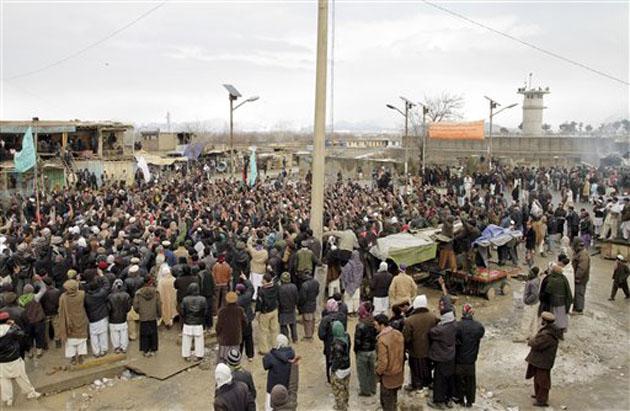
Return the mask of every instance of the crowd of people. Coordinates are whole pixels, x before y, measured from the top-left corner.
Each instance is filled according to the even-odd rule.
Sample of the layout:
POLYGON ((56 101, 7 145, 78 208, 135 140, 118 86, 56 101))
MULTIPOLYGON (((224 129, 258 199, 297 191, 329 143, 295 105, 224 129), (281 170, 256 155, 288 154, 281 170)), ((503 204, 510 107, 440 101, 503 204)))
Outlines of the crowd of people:
MULTIPOLYGON (((472 269, 489 261, 479 257, 474 241, 489 224, 523 231, 527 263, 533 267, 532 254, 562 249, 558 261, 544 271, 538 269, 528 285, 523 337, 535 350, 540 339, 539 320, 560 339, 571 303, 575 313, 582 313, 590 266, 588 249, 596 238, 627 238, 630 231, 630 200, 622 195, 628 176, 616 169, 504 168, 470 174, 443 167, 428 168, 424 177, 413 180, 407 193, 392 185, 386 169, 375 174, 375 185, 340 180, 326 187, 323 239, 315 237, 309 226, 310 179, 266 178, 252 186, 210 176, 201 168, 182 168, 149 183, 139 178, 133 186, 105 179, 103 185, 78 180, 76 187, 38 193, 38 198, 14 195, 1 211, 0 232, 0 376, 4 405, 13 403, 12 391, 4 387, 15 378, 32 399, 38 395, 25 381, 24 360, 62 346, 70 364, 82 364, 89 348, 95 358, 112 352, 127 353, 131 340, 138 340, 141 353, 150 358, 159 352, 159 327, 181 327, 181 356, 192 362, 206 357, 205 340, 213 328, 218 342, 215 408, 234 410, 255 408, 256 391, 250 376, 240 365, 242 355, 252 362, 257 350, 268 373, 265 409, 294 409, 297 403, 298 356, 290 345, 299 341, 298 314, 301 318, 304 341, 312 341, 316 331, 324 346, 326 371, 338 409, 347 409, 351 351, 355 353, 361 395, 373 396, 379 382, 382 409, 396 409, 397 391, 402 387, 406 354, 411 372, 410 390, 432 388, 431 406, 442 408, 458 402, 469 407, 475 400, 475 361, 484 332, 470 305, 464 305, 461 320, 456 322, 453 301, 446 291, 434 315, 404 266, 377 260, 369 252, 378 238, 396 233, 442 225, 439 262, 440 270, 472 269), (576 213, 578 201, 594 202, 594 219, 585 208, 576 213), (348 316, 359 316, 353 339, 348 333, 348 316), (314 272, 324 261, 329 268, 320 284, 314 272), (323 294, 326 309, 316 313, 323 294), (561 191, 554 208, 552 192, 561 191), (572 282, 564 277, 572 267, 572 282)), ((537 385, 537 404, 546 403, 543 369, 549 364, 528 359, 537 385)), ((499 249, 498 264, 520 263, 515 242, 499 249)), ((620 259, 611 298, 620 287, 627 295, 627 266, 620 259)))

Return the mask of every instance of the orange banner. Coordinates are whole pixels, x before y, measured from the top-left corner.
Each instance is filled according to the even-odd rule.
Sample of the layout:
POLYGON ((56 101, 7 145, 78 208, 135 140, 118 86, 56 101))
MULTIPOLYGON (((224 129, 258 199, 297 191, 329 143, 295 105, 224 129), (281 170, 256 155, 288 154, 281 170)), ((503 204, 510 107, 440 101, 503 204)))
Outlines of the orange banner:
POLYGON ((469 122, 456 122, 458 123, 443 122, 429 123, 428 136, 431 139, 454 140, 484 140, 484 120, 479 121, 469 122))

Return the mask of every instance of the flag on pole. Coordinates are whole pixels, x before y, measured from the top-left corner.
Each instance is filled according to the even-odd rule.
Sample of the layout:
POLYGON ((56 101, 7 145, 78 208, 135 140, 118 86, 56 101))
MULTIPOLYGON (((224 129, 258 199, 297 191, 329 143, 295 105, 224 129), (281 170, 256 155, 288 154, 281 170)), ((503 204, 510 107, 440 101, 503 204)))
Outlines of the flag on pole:
POLYGON ((257 175, 256 153, 255 147, 251 149, 250 162, 249 184, 251 186, 252 186, 256 183, 257 175))
POLYGON ((31 127, 29 127, 23 136, 22 147, 21 151, 15 153, 14 158, 14 163, 15 171, 18 172, 23 173, 34 167, 36 163, 35 147, 34 147, 32 131, 31 127))
POLYGON ((144 157, 142 156, 136 156, 137 164, 138 168, 142 171, 145 182, 150 182, 151 178, 151 174, 146 161, 144 157))

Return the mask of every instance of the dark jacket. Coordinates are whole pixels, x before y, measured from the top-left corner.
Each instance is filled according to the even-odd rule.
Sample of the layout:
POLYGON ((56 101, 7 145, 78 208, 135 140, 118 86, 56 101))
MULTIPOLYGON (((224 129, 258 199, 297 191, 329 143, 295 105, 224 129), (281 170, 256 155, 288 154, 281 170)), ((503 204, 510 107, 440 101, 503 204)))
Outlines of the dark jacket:
POLYGON ((178 307, 179 307, 183 300, 188 294, 189 290, 189 286, 194 283, 198 285, 199 283, 199 277, 195 275, 191 274, 182 276, 176 279, 174 283, 174 286, 177 292, 176 296, 178 307))
POLYGON ((94 323, 108 317, 109 313, 107 304, 109 292, 106 288, 101 286, 95 289, 88 290, 85 295, 84 305, 89 322, 94 323))
POLYGON ((340 312, 338 311, 327 314, 323 316, 320 322, 318 330, 318 336, 320 340, 324 343, 324 354, 329 355, 331 347, 333 337, 332 330, 332 323, 335 321, 340 321, 344 326, 344 330, 346 327, 345 323, 346 317, 340 312))
POLYGON ((298 290, 296 285, 292 283, 286 283, 279 286, 278 297, 279 313, 294 313, 298 302, 298 290))
POLYGON ((439 324, 433 327, 429 332, 430 347, 428 355, 431 360, 438 362, 446 362, 454 360, 456 351, 455 347, 456 341, 456 330, 455 321, 444 324, 439 324))
POLYGON ((613 275, 613 279, 615 284, 621 284, 625 283, 627 279, 630 274, 630 268, 625 264, 620 264, 618 263, 615 268, 613 275))
POLYGON ((482 324, 474 319, 470 316, 465 315, 462 320, 456 323, 456 364, 474 364, 477 359, 481 338, 484 336, 485 330, 482 324))
POLYGON ((212 298, 214 294, 215 283, 214 282, 214 278, 210 270, 205 269, 200 271, 198 275, 200 279, 200 295, 206 298, 212 298))
POLYGON ((256 407, 255 401, 252 397, 247 386, 242 382, 233 380, 229 383, 225 384, 215 391, 214 404, 214 411, 255 411, 256 407))
POLYGON ((257 296, 256 307, 256 312, 267 313, 274 311, 278 308, 279 288, 277 285, 273 284, 272 285, 268 284, 259 288, 257 296))
POLYGON ((10 326, 7 324, 0 324, 0 363, 8 363, 17 360, 21 355, 21 346, 20 342, 24 338, 24 334, 21 328, 15 324, 10 326))
POLYGON ((227 304, 219 310, 217 320, 216 329, 217 341, 220 346, 231 346, 240 345, 242 338, 242 330, 246 323, 245 315, 243 310, 239 305, 235 304, 227 304))
POLYGON ((534 338, 529 340, 528 344, 531 348, 530 352, 526 358, 526 361, 532 366, 543 369, 552 369, 554 364, 559 340, 558 336, 561 331, 552 324, 548 324, 541 328, 534 338))
POLYGON ((572 297, 570 287, 567 279, 563 274, 553 272, 546 276, 541 283, 539 298, 541 303, 539 309, 541 311, 552 311, 553 307, 564 306, 567 314, 572 303, 572 297))
POLYGON ((54 288, 48 288, 40 301, 43 309, 46 316, 49 316, 58 314, 59 303, 59 299, 61 295, 61 290, 54 288))
POLYGON ((392 274, 387 271, 380 271, 376 272, 372 278, 370 286, 371 288, 372 296, 381 298, 388 297, 389 288, 393 278, 392 274))
POLYGON ((263 357, 263 366, 265 370, 268 370, 266 392, 270 393, 274 385, 280 384, 288 388, 292 363, 289 361, 295 359, 295 353, 291 347, 284 347, 278 349, 274 348, 267 354, 263 357))
MULTIPOLYGON (((334 339, 331 345, 331 350, 330 363, 331 371, 344 370, 350 368, 350 349, 349 345, 339 339, 334 339)), ((349 342, 349 337, 346 332, 346 336, 349 342)))
POLYGON ((310 278, 303 282, 301 287, 299 291, 298 308, 299 312, 303 314, 306 313, 314 313, 316 310, 317 302, 317 298, 319 294, 319 283, 311 276, 310 278))
POLYGON ((238 381, 242 382, 246 384, 253 399, 255 400, 257 394, 256 389, 251 372, 248 371, 239 366, 237 369, 232 369, 232 375, 233 381, 238 381))
POLYGON ((419 308, 414 310, 410 316, 405 319, 403 333, 410 357, 417 358, 424 358, 428 357, 429 349, 429 332, 440 320, 426 308, 419 308))
POLYGON ((376 350, 376 342, 377 332, 373 324, 373 321, 370 317, 366 320, 360 320, 357 324, 355 328, 354 341, 354 352, 370 352, 376 350))
POLYGON ((132 297, 134 297, 136 293, 139 289, 143 287, 144 283, 144 279, 138 275, 136 274, 137 275, 127 277, 124 281, 125 288, 128 294, 132 297))
POLYGON ((108 296, 107 305, 109 312, 109 324, 121 324, 127 322, 127 315, 132 306, 132 302, 131 298, 127 292, 123 291, 114 291, 108 296))
POLYGON ((237 304, 243 309, 247 323, 251 323, 255 318, 255 314, 252 307, 252 299, 254 291, 253 285, 249 280, 245 280, 243 283, 247 289, 243 293, 238 296, 237 304))
POLYGON ((572 262, 575 274, 575 283, 578 284, 584 284, 584 285, 588 282, 590 274, 590 255, 586 249, 582 249, 574 255, 572 262))
POLYGON ((199 285, 194 282, 188 286, 187 296, 183 298, 181 305, 181 311, 183 319, 185 325, 203 325, 206 311, 206 298, 200 295, 199 294, 199 285))

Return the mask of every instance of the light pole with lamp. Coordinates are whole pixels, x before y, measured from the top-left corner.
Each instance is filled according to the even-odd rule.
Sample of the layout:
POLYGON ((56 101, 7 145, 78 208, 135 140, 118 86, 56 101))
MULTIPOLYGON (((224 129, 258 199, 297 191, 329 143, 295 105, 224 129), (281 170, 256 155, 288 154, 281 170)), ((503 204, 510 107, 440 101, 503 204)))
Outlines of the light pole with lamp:
POLYGON ((230 112, 230 164, 231 162, 230 171, 232 177, 234 176, 235 166, 234 151, 233 128, 233 115, 234 111, 246 103, 255 101, 260 98, 257 96, 253 96, 245 100, 234 107, 234 103, 239 97, 243 97, 234 86, 229 84, 223 84, 223 87, 227 90, 229 94, 230 112))
POLYGON ((404 112, 398 108, 390 104, 386 104, 387 108, 394 110, 400 113, 405 119, 405 124, 403 142, 405 153, 404 171, 405 177, 405 193, 407 193, 408 179, 408 148, 409 144, 408 137, 408 122, 409 112, 416 104, 405 98, 401 96, 400 98, 402 99, 405 105, 404 112))
POLYGON ((425 168, 426 160, 426 149, 427 139, 426 120, 426 116, 429 112, 429 107, 419 101, 418 105, 422 107, 422 133, 423 131, 422 139, 423 137, 422 144, 422 169, 421 167, 423 178, 424 183, 425 168))
POLYGON ((494 117, 503 111, 517 106, 519 104, 514 103, 502 108, 496 112, 493 110, 502 105, 488 96, 484 96, 489 102, 490 109, 489 124, 489 141, 488 154, 489 168, 492 169, 492 148, 493 138, 492 134, 493 120, 494 117))

